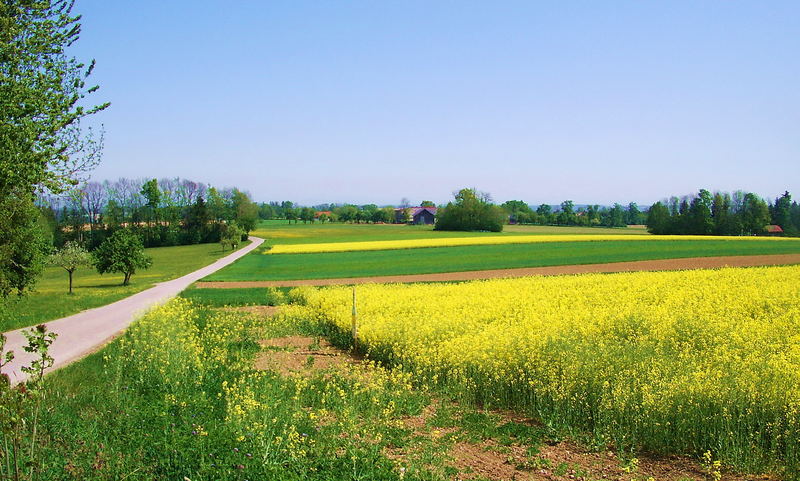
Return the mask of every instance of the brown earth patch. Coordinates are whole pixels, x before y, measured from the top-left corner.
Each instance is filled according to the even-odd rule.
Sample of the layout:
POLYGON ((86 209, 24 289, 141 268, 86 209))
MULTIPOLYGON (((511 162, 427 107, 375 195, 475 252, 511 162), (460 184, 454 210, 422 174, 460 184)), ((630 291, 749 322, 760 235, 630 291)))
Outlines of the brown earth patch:
POLYGON ((254 367, 260 370, 275 370, 285 375, 293 373, 302 373, 309 374, 314 372, 328 369, 332 367, 341 367, 347 364, 360 363, 360 359, 343 350, 334 347, 324 339, 301 336, 288 336, 258 341, 263 350, 256 357, 254 367))
MULTIPOLYGON (((598 453, 587 452, 571 442, 562 442, 552 446, 542 446, 538 454, 529 456, 527 447, 519 445, 502 446, 492 439, 478 444, 459 442, 454 445, 451 451, 453 466, 465 473, 457 479, 487 478, 494 480, 549 480, 582 481, 595 480, 640 481, 650 478, 659 481, 704 481, 712 478, 697 462, 685 457, 660 457, 638 456, 637 467, 632 469, 631 460, 623 461, 611 451, 598 453)), ((757 480, 774 481, 779 479, 768 475, 738 475, 722 472, 721 481, 753 481, 757 480)))
MULTIPOLYGON (((454 441, 448 452, 451 458, 451 466, 459 470, 458 480, 479 479, 504 480, 553 480, 576 481, 603 480, 626 481, 643 481, 649 478, 659 481, 705 481, 712 478, 698 462, 687 457, 638 455, 635 468, 630 459, 622 460, 613 451, 591 452, 570 441, 563 441, 550 445, 545 443, 531 450, 529 445, 518 443, 503 446, 496 439, 485 439, 479 443, 465 441, 458 427, 442 427, 434 428, 428 425, 428 420, 436 414, 439 403, 435 400, 418 415, 401 419, 405 427, 413 430, 415 436, 423 436, 435 442, 442 438, 454 441)), ((539 424, 533 419, 508 410, 492 410, 491 413, 500 416, 499 423, 510 422, 532 425, 539 424)), ((768 475, 739 475, 723 472, 720 481, 778 481, 776 477, 768 475)), ((418 455, 413 448, 391 448, 383 451, 391 460, 400 460, 418 455)))
POLYGON ((398 283, 464 281, 482 279, 561 275, 591 273, 604 273, 646 271, 662 271, 696 269, 708 269, 726 267, 750 267, 800 264, 800 254, 705 257, 668 259, 592 264, 472 271, 428 274, 349 278, 276 281, 199 282, 195 286, 201 288, 273 287, 293 287, 305 285, 317 286, 362 284, 369 283, 398 283))

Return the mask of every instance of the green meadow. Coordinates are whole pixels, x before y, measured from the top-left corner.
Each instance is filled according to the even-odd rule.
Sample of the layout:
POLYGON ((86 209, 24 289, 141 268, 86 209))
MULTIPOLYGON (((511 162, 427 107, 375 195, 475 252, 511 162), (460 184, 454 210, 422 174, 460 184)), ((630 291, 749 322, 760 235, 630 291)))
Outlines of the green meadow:
POLYGON ((601 263, 676 258, 800 253, 800 242, 738 242, 734 240, 638 241, 633 236, 631 241, 578 242, 470 246, 331 253, 263 255, 255 252, 204 279, 208 281, 241 281, 339 278, 453 272, 478 270, 601 263))
POLYGON ((34 291, 22 297, 9 297, 0 307, 0 332, 3 332, 52 320, 111 303, 153 286, 157 283, 182 276, 209 264, 222 257, 231 253, 230 249, 222 251, 219 244, 201 244, 194 245, 145 249, 153 259, 153 264, 150 269, 136 273, 128 286, 122 286, 123 275, 114 274, 99 275, 92 267, 78 269, 74 275, 74 294, 68 294, 68 275, 61 267, 47 267, 36 283, 34 291))
POLYGON ((273 306, 285 303, 289 288, 232 288, 228 289, 200 288, 192 287, 183 291, 179 296, 189 300, 198 305, 209 307, 239 306, 256 305, 269 305, 273 306))

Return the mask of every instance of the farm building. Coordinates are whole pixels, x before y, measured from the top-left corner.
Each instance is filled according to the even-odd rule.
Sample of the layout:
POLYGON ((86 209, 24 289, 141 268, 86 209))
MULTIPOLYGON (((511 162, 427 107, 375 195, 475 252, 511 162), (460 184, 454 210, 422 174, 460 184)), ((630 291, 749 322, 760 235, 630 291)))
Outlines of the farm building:
POLYGON ((778 225, 767 225, 765 228, 766 235, 775 236, 780 236, 784 234, 784 232, 782 228, 778 225))
POLYGON ((406 210, 408 210, 409 223, 414 224, 422 224, 429 225, 434 223, 437 209, 436 207, 410 207, 406 208, 395 208, 395 223, 406 223, 406 210))

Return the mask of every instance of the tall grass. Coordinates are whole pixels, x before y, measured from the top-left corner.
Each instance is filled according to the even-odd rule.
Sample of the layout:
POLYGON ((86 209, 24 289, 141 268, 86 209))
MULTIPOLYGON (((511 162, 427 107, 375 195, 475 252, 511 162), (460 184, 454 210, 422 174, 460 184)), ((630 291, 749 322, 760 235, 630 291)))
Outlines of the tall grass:
POLYGON ((385 456, 386 446, 403 444, 398 418, 418 413, 429 400, 424 394, 412 391, 408 374, 360 364, 310 375, 283 376, 274 371, 258 371, 253 366, 254 355, 260 350, 256 339, 298 332, 295 327, 277 322, 265 326, 263 320, 233 312, 210 312, 180 298, 152 311, 131 326, 125 335, 97 354, 45 378, 46 400, 40 418, 39 447, 30 479, 221 480, 398 479, 400 472, 407 479, 445 479, 423 460, 397 462, 385 456))

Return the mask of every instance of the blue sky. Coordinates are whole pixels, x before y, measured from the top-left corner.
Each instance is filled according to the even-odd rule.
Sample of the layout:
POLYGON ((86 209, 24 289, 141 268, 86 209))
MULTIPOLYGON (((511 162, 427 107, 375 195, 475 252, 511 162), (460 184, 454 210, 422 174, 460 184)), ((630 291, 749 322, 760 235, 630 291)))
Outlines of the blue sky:
POLYGON ((105 157, 93 178, 179 176, 220 186, 239 186, 259 201, 288 199, 307 204, 327 202, 398 203, 400 199, 446 201, 460 187, 471 186, 490 192, 497 201, 519 199, 535 204, 573 199, 576 203, 651 202, 670 195, 709 190, 746 189, 772 198, 787 189, 800 196, 800 1, 537 2, 399 1, 140 1, 78 0, 75 10, 83 15, 83 33, 73 52, 82 59, 97 59, 94 81, 102 86, 96 97, 113 105, 98 117, 106 127, 105 157))

